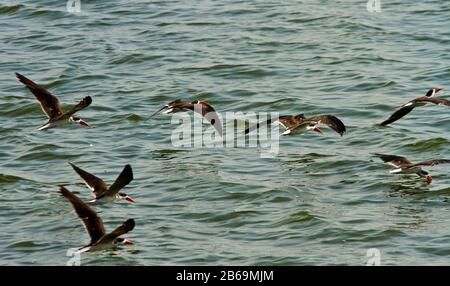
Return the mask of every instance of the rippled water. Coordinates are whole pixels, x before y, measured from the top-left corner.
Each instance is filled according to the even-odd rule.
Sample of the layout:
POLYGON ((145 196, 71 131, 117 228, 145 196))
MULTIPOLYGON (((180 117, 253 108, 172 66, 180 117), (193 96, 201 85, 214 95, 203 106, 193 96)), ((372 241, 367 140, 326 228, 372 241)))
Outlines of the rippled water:
POLYGON ((71 161, 111 183, 126 163, 132 164, 135 178, 125 190, 137 200, 136 204, 119 203, 95 207, 105 222, 106 229, 111 230, 127 218, 136 219, 136 228, 126 236, 137 243, 133 246, 105 252, 82 254, 82 265, 188 265, 232 264, 247 265, 366 264, 366 249, 379 248, 382 264, 449 264, 450 246, 450 185, 449 166, 443 165, 432 168, 434 180, 430 186, 414 176, 391 176, 387 172, 391 168, 370 155, 375 152, 405 155, 416 161, 450 156, 450 120, 448 107, 429 106, 415 110, 403 120, 384 128, 376 125, 400 105, 425 93, 430 87, 443 86, 442 96, 446 96, 450 87, 450 1, 381 1, 382 13, 368 13, 365 1, 95 1, 81 0, 81 14, 67 13, 64 1, 2 0, 0 6, 0 119, 2 123, 0 130, 0 265, 66 265, 66 250, 87 243, 88 236, 69 203, 57 194, 58 184, 65 184, 85 200, 90 193, 66 162, 71 161), (309 134, 280 138, 280 153, 272 158, 261 158, 259 148, 175 148, 170 142, 173 126, 168 116, 149 119, 149 115, 166 103, 177 98, 207 100, 219 111, 277 111, 283 114, 334 114, 345 122, 349 132, 342 138, 327 128, 324 136, 309 134), (94 126, 91 130, 75 126, 42 132, 34 130, 46 121, 34 96, 15 79, 14 72, 19 72, 50 89, 66 107, 90 94, 94 103, 79 114, 94 126))

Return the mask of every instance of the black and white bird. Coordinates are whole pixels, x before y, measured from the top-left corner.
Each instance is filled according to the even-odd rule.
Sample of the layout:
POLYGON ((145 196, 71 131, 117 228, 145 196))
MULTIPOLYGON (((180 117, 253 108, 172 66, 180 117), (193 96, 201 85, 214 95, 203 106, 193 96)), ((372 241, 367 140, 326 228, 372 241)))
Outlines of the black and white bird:
POLYGON ((415 108, 418 107, 423 106, 430 103, 438 105, 450 106, 450 101, 444 99, 438 98, 434 98, 435 94, 442 90, 442 88, 438 87, 431 89, 427 92, 425 96, 414 99, 410 101, 402 106, 396 111, 387 119, 379 124, 384 126, 392 123, 400 119, 409 113, 415 108))
POLYGON ((214 108, 206 101, 197 101, 187 102, 180 99, 175 100, 169 103, 153 114, 150 117, 160 114, 171 114, 180 112, 193 111, 199 114, 203 117, 216 129, 218 133, 222 136, 222 124, 218 115, 214 108))
POLYGON ((52 94, 48 91, 24 76, 16 72, 16 76, 20 82, 24 84, 34 95, 39 102, 43 111, 49 119, 47 123, 37 129, 40 130, 45 130, 47 129, 65 125, 69 123, 77 123, 81 125, 87 127, 91 126, 85 121, 78 117, 72 116, 77 112, 89 106, 92 102, 92 99, 89 95, 82 100, 76 105, 64 114, 59 101, 56 96, 52 94))
POLYGON ((266 121, 258 123, 250 127, 245 130, 245 135, 259 128, 264 125, 269 125, 273 123, 278 124, 284 127, 285 131, 281 135, 285 136, 288 135, 300 134, 304 133, 308 131, 314 131, 319 133, 323 133, 321 129, 316 126, 321 125, 325 125, 331 128, 335 131, 342 136, 346 132, 346 128, 344 124, 341 120, 336 117, 332 115, 323 115, 315 116, 307 118, 304 114, 300 114, 296 115, 291 115, 281 116, 276 118, 272 118, 266 121))
POLYGON ((74 194, 64 187, 60 187, 60 192, 64 197, 70 201, 78 216, 83 222, 91 240, 89 244, 82 247, 78 248, 79 252, 104 250, 122 244, 128 245, 134 243, 130 240, 122 238, 120 236, 129 232, 135 227, 135 223, 134 219, 129 219, 113 231, 107 234, 105 230, 103 222, 96 212, 74 194))
POLYGON ((416 174, 421 177, 425 178, 429 185, 432 181, 432 177, 429 172, 422 169, 421 166, 434 166, 440 164, 446 164, 450 163, 450 160, 446 159, 430 160, 418 163, 414 163, 410 162, 407 158, 401 156, 382 154, 377 153, 373 155, 378 157, 385 162, 393 166, 395 168, 388 171, 392 174, 416 174))
POLYGON ((87 202, 88 203, 100 203, 113 202, 116 198, 125 200, 129 202, 135 202, 135 200, 130 197, 126 194, 119 191, 133 180, 133 174, 131 166, 127 164, 122 171, 113 184, 109 186, 101 179, 85 171, 80 168, 69 162, 69 163, 77 174, 83 179, 86 185, 92 192, 94 199, 87 202))

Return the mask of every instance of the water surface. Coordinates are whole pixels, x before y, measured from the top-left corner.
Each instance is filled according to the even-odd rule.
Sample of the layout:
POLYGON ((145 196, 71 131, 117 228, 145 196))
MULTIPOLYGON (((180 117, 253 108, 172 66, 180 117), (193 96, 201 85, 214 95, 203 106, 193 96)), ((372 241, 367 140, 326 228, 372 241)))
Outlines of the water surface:
POLYGON ((0 6, 0 119, 2 123, 0 129, 0 265, 66 265, 66 250, 88 243, 89 238, 69 203, 57 194, 58 185, 63 184, 87 201, 89 192, 67 163, 71 161, 111 183, 127 162, 132 165, 136 179, 124 190, 138 200, 136 204, 120 203, 95 207, 104 220, 106 229, 111 230, 128 218, 136 219, 136 228, 126 236, 136 242, 135 246, 81 256, 83 265, 325 265, 336 264, 365 265, 367 248, 378 248, 381 252, 381 263, 386 265, 449 264, 450 244, 449 208, 450 188, 449 165, 432 168, 434 180, 430 186, 414 176, 390 176, 389 167, 370 155, 375 152, 404 155, 418 161, 435 158, 450 157, 449 108, 434 106, 419 108, 397 123, 384 128, 375 125, 386 117, 398 106, 426 93, 429 88, 442 85, 444 97, 450 87, 450 32, 450 1, 381 1, 382 13, 367 13, 365 1, 109 1, 82 1, 81 14, 67 13, 64 1, 3 0, 0 6), (209 101, 218 111, 267 112, 273 111, 285 114, 335 114, 348 126, 348 133, 342 138, 327 128, 323 137, 312 133, 281 138, 279 154, 272 158, 261 158, 259 148, 176 148, 170 142, 173 126, 168 116, 149 119, 149 115, 166 103, 178 98, 209 101), (94 104, 78 114, 94 126, 91 130, 73 126, 41 132, 34 131, 46 121, 37 101, 15 78, 14 72, 20 72, 55 93, 66 108, 90 94, 94 104))

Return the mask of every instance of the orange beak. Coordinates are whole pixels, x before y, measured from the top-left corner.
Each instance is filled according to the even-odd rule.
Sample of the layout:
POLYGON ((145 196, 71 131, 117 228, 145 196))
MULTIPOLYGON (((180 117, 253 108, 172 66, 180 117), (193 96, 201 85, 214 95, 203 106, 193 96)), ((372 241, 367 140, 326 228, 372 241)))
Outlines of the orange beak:
POLYGON ((125 200, 132 203, 135 203, 135 200, 128 196, 127 197, 126 195, 125 200))
POLYGON ((432 177, 430 176, 426 176, 427 183, 430 184, 431 184, 432 180, 432 177))
POLYGON ((126 239, 124 239, 123 242, 124 245, 132 245, 135 243, 133 241, 126 239))
POLYGON ((318 133, 323 134, 322 130, 317 127, 316 127, 312 130, 318 133))
POLYGON ((88 124, 88 123, 81 119, 79 120, 79 124, 84 126, 88 128, 92 127, 88 124))

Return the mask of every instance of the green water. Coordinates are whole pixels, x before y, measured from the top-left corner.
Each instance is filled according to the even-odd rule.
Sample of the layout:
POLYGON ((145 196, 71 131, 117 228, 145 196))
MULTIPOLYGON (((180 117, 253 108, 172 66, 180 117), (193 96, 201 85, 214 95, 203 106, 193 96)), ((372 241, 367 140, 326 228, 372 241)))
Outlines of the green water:
POLYGON ((94 207, 104 219, 106 229, 111 230, 128 218, 136 219, 136 228, 126 236, 136 242, 134 246, 82 255, 82 265, 323 265, 338 264, 363 265, 367 263, 366 250, 374 248, 381 250, 381 265, 450 264, 450 177, 448 164, 429 168, 435 179, 430 186, 416 176, 395 176, 388 174, 389 167, 370 154, 376 152, 403 155, 414 161, 450 157, 450 109, 438 105, 419 108, 400 121, 385 128, 374 125, 384 119, 398 106, 426 93, 429 88, 443 86, 440 96, 449 98, 450 80, 450 1, 381 1, 381 13, 368 13, 365 1, 81 1, 81 14, 66 12, 65 1, 2 0, 0 6, 0 136, 0 265, 65 265, 68 260, 67 250, 87 243, 90 239, 69 203, 56 192, 61 183, 87 201, 90 192, 66 162, 70 161, 112 183, 125 164, 132 164, 135 178, 124 190, 137 200, 137 204, 119 203, 94 207), (260 148, 180 148, 172 146, 171 135, 174 128, 170 117, 148 118, 151 113, 176 98, 208 101, 219 111, 302 113, 309 115, 334 114, 344 121, 349 132, 342 138, 326 127, 324 136, 311 133, 280 138, 280 152, 271 158, 261 158, 260 148), (89 94, 93 99, 92 105, 78 114, 94 126, 91 130, 74 125, 41 133, 34 130, 47 121, 32 94, 15 78, 14 72, 20 72, 56 94, 66 109, 89 94))

